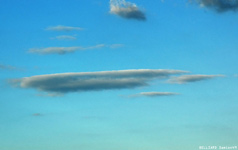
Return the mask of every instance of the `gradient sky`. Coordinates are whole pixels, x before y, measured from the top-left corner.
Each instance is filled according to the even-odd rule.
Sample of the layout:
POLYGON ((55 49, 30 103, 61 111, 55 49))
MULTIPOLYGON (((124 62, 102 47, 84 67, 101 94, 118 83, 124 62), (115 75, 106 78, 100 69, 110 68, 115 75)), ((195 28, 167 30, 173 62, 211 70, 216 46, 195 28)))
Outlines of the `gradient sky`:
MULTIPOLYGON (((1 0, 0 5, 0 118, 0 150, 152 150, 197 150, 201 146, 238 146, 238 88, 237 53, 238 47, 237 37, 238 16, 236 4, 232 7, 225 7, 220 3, 208 4, 205 0, 201 0, 199 4, 195 2, 167 0, 162 1, 158 0, 133 0, 126 2, 124 6, 116 6, 105 0, 1 0), (173 70, 181 71, 183 73, 162 76, 151 76, 151 72, 158 69, 173 70), (73 73, 80 73, 85 75, 85 85, 79 88, 81 78, 73 73), (139 69, 150 69, 146 75, 133 76, 139 69), (147 86, 134 85, 130 87, 128 82, 132 80, 136 82, 146 84, 147 86), (131 71, 134 73, 125 79, 123 70, 131 71), (116 81, 126 81, 120 88, 114 82, 116 81), (114 77, 109 74, 115 72, 116 76, 122 73, 123 77, 114 77), (101 71, 107 71, 103 77, 99 75, 101 71), (63 73, 70 73, 74 76, 70 78, 63 73), (96 76, 92 84, 91 79, 92 74, 96 76), (61 80, 56 79, 59 75, 65 77, 61 80), (59 88, 60 84, 65 84, 65 88, 59 88), (105 85, 108 81, 111 85, 105 85)), ((143 72, 147 70, 139 70, 143 72)))

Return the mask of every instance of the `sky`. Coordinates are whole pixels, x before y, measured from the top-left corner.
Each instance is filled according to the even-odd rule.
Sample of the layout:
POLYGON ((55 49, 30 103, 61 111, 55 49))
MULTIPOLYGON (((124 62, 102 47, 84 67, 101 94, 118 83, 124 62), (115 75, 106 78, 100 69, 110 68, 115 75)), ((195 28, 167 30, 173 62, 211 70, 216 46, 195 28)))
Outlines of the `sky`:
POLYGON ((0 123, 0 150, 7 150, 160 150, 196 150, 213 146, 238 149, 238 98, 238 73, 237 68, 238 44, 237 40, 238 30, 238 2, 234 0, 227 1, 223 0, 152 0, 148 1, 138 0, 55 0, 0 0, 0 7, 0 123))

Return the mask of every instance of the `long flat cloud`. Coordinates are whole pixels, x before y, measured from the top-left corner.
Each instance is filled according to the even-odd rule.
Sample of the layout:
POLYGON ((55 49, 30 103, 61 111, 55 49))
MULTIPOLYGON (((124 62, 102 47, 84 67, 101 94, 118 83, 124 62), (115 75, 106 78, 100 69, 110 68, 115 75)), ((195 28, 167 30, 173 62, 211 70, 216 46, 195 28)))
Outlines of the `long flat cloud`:
POLYGON ((206 7, 214 10, 220 13, 228 11, 237 11, 238 9, 238 0, 197 0, 197 1, 200 5, 202 7, 206 7))
POLYGON ((74 30, 78 31, 76 30, 82 30, 84 29, 79 27, 65 26, 59 25, 57 26, 51 26, 46 28, 46 30, 55 31, 76 31, 74 30))
POLYGON ((224 75, 181 75, 183 76, 173 77, 170 79, 169 80, 170 83, 182 84, 191 82, 195 82, 205 80, 212 79, 218 77, 224 77, 224 75))
POLYGON ((134 97, 140 97, 144 96, 149 97, 157 97, 166 96, 170 96, 179 95, 179 93, 169 92, 141 92, 141 93, 128 96, 133 98, 134 97))
POLYGON ((125 70, 113 71, 91 72, 69 73, 54 74, 42 75, 27 77, 19 79, 14 79, 9 82, 21 88, 31 88, 50 93, 54 93, 63 94, 71 92, 96 91, 105 90, 120 89, 124 89, 140 87, 149 85, 149 81, 156 79, 161 78, 167 77, 171 75, 187 73, 187 71, 177 70, 155 69, 157 70, 147 69, 140 69, 136 70, 125 70))
POLYGON ((128 2, 124 0, 110 0, 110 13, 113 14, 114 14, 127 19, 134 19, 138 20, 145 21, 146 19, 145 13, 138 8, 136 4, 128 2))
POLYGON ((54 54, 59 54, 64 55, 62 54, 72 53, 76 51, 87 50, 97 49, 105 47, 106 47, 108 46, 104 44, 100 44, 98 45, 86 47, 74 46, 76 47, 56 47, 40 48, 32 48, 28 50, 28 53, 39 54, 43 55, 54 54))

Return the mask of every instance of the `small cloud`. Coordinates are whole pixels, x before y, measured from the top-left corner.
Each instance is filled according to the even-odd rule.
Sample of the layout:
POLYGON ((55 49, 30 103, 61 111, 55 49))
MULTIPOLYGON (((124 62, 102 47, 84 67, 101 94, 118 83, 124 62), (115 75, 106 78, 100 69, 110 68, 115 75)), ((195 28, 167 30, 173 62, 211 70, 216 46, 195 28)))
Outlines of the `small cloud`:
POLYGON ((140 94, 140 95, 153 97, 160 96, 167 96, 178 95, 178 93, 166 92, 143 92, 141 93, 140 94))
POLYGON ((44 115, 40 113, 36 113, 32 114, 32 115, 37 117, 42 116, 44 115))
POLYGON ((191 82, 195 82, 205 80, 212 79, 216 77, 224 77, 224 75, 184 75, 177 77, 173 77, 167 81, 171 82, 170 83, 182 84, 191 82))
POLYGON ((98 44, 98 45, 87 47, 86 46, 83 50, 97 49, 100 48, 106 47, 106 45, 104 44, 98 44))
POLYGON ((42 97, 60 97, 64 96, 60 93, 40 93, 35 96, 42 97))
POLYGON ((22 70, 22 69, 9 65, 0 64, 0 70, 6 70, 13 71, 22 70))
POLYGON ((50 39, 64 40, 74 40, 78 39, 74 36, 64 35, 60 35, 62 36, 57 36, 53 38, 50 39))
POLYGON ((75 52, 76 50, 83 49, 82 47, 50 47, 46 48, 33 48, 28 51, 29 53, 40 54, 44 55, 51 54, 61 54, 61 55, 63 54, 75 52))
POLYGON ((125 46, 122 44, 110 44, 112 45, 107 45, 107 47, 112 48, 119 48, 125 46))
POLYGON ((79 30, 83 30, 83 28, 77 27, 66 26, 58 25, 59 26, 55 26, 47 27, 46 30, 55 31, 72 31, 79 30))
POLYGON ((179 95, 179 93, 167 92, 141 92, 141 93, 133 95, 128 96, 131 98, 132 97, 142 97, 140 96, 154 97, 169 96, 179 95))
POLYGON ((128 2, 124 0, 110 0, 110 13, 113 14, 114 14, 127 19, 134 19, 138 20, 145 21, 146 19, 145 13, 138 8, 136 4, 128 2))
POLYGON ((40 48, 32 48, 28 50, 28 53, 38 54, 42 55, 57 54, 63 55, 65 54, 72 53, 78 51, 88 50, 99 49, 104 47, 111 48, 111 49, 118 48, 124 46, 121 44, 113 44, 109 45, 103 44, 97 44, 99 45, 84 47, 79 46, 71 47, 56 47, 40 48))
POLYGON ((43 92, 52 93, 57 95, 59 94, 61 95, 72 92, 98 91, 106 90, 121 89, 128 89, 145 86, 149 86, 149 81, 170 76, 171 75, 178 74, 187 73, 187 71, 177 70, 155 69, 156 70, 150 69, 140 69, 136 70, 126 70, 112 71, 92 72, 70 73, 53 74, 43 75, 34 76, 17 79, 10 80, 10 83, 15 86, 22 88, 33 88, 43 92))
POLYGON ((0 69, 5 70, 16 70, 17 68, 13 66, 0 64, 0 69))
POLYGON ((108 45, 108 47, 114 49, 115 48, 119 48, 125 46, 122 44, 111 44, 113 45, 108 45))
POLYGON ((204 7, 215 10, 216 12, 220 13, 228 11, 237 11, 238 9, 238 1, 236 0, 197 0, 197 1, 201 7, 204 7))
POLYGON ((40 48, 32 48, 28 50, 28 53, 39 54, 44 55, 53 54, 57 54, 64 55, 62 54, 72 53, 76 51, 85 50, 87 50, 96 49, 101 48, 106 46, 104 44, 100 44, 98 45, 86 47, 74 46, 76 47, 56 47, 40 48))

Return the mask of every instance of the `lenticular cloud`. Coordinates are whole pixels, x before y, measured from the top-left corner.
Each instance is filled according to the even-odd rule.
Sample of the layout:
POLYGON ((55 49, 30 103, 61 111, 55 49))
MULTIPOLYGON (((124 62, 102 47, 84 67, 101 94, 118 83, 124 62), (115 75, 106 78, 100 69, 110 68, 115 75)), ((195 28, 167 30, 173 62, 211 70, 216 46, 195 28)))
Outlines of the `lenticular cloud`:
POLYGON ((55 95, 61 95, 72 92, 96 91, 108 90, 119 89, 129 89, 139 87, 148 86, 150 81, 155 79, 166 78, 172 75, 187 73, 187 71, 177 70, 155 69, 138 69, 136 70, 122 70, 112 71, 90 72, 63 73, 53 74, 40 75, 22 78, 10 80, 9 82, 13 85, 22 88, 32 88, 49 93, 55 95))
POLYGON ((146 20, 146 16, 145 16, 144 12, 139 9, 136 4, 128 2, 124 0, 110 0, 110 13, 117 15, 126 19, 134 19, 144 21, 146 20))

